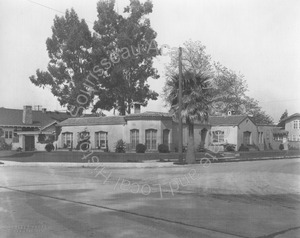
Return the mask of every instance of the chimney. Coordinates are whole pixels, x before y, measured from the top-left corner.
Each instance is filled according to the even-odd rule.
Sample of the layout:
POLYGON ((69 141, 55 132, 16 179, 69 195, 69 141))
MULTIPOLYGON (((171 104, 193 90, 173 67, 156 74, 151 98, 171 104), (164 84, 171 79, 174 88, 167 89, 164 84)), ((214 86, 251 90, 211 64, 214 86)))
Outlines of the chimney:
POLYGON ((32 112, 32 106, 24 106, 23 109, 23 115, 22 122, 25 124, 31 124, 33 123, 32 112))
POLYGON ((134 112, 135 114, 140 113, 141 113, 141 104, 139 103, 134 103, 134 112))
POLYGON ((46 113, 46 108, 42 108, 42 112, 45 113, 46 113))

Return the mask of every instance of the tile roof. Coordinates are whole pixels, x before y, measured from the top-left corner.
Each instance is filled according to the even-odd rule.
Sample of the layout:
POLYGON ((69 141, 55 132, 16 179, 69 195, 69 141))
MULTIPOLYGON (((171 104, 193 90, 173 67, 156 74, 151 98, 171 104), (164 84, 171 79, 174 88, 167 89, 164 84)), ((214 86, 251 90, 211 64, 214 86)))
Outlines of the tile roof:
POLYGON ((235 125, 239 125, 244 119, 248 117, 247 115, 233 115, 229 116, 210 116, 209 119, 209 124, 211 124, 213 126, 219 126, 223 125, 226 126, 235 125))
POLYGON ((71 116, 66 113, 60 112, 54 112, 46 111, 45 113, 41 111, 37 111, 33 110, 32 113, 33 119, 33 123, 29 125, 30 124, 25 124, 22 122, 23 114, 23 110, 21 109, 10 109, 1 107, 0 110, 0 126, 10 126, 31 127, 42 127, 42 128, 56 121, 61 121, 66 119, 70 117, 71 116))
POLYGON ((73 118, 69 118, 64 121, 60 123, 57 124, 60 126, 78 126, 97 125, 121 125, 126 123, 124 117, 125 116, 107 116, 103 117, 89 117, 73 118))
POLYGON ((148 120, 152 119, 153 120, 168 119, 172 119, 172 115, 169 113, 162 112, 146 111, 146 112, 134 114, 130 114, 125 116, 125 120, 144 120, 142 119, 148 120))

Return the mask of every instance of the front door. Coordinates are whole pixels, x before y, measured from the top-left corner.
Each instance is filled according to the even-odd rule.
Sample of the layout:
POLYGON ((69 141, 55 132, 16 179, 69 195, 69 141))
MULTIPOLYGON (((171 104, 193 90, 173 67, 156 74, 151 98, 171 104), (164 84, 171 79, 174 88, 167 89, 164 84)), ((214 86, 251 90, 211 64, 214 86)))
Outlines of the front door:
POLYGON ((25 151, 33 151, 35 147, 34 144, 35 144, 34 141, 34 136, 25 136, 25 151))
POLYGON ((243 138, 244 136, 243 141, 244 145, 250 145, 251 143, 251 132, 247 131, 243 133, 243 138))

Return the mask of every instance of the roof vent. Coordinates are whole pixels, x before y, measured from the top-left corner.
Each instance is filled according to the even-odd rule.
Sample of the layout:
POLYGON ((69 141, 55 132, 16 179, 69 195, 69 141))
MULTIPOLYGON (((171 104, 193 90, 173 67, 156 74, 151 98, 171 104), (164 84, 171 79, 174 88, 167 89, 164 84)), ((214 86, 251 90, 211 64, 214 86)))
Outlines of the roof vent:
POLYGON ((227 115, 230 116, 232 115, 232 112, 230 111, 228 111, 227 115))

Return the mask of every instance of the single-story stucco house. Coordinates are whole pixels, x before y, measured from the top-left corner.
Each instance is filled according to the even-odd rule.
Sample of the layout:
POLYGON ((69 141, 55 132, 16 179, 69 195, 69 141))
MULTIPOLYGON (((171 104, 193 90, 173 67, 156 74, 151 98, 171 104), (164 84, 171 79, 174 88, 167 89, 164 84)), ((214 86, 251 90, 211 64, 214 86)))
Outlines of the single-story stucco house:
POLYGON ((32 110, 32 106, 24 106, 22 110, 18 109, 0 108, 0 128, 2 129, 3 133, 2 137, 7 144, 11 144, 13 150, 20 148, 25 151, 40 150, 45 150, 45 145, 47 141, 55 140, 56 132, 56 124, 70 117, 67 113, 59 112, 50 112, 45 109, 38 111, 32 110))

